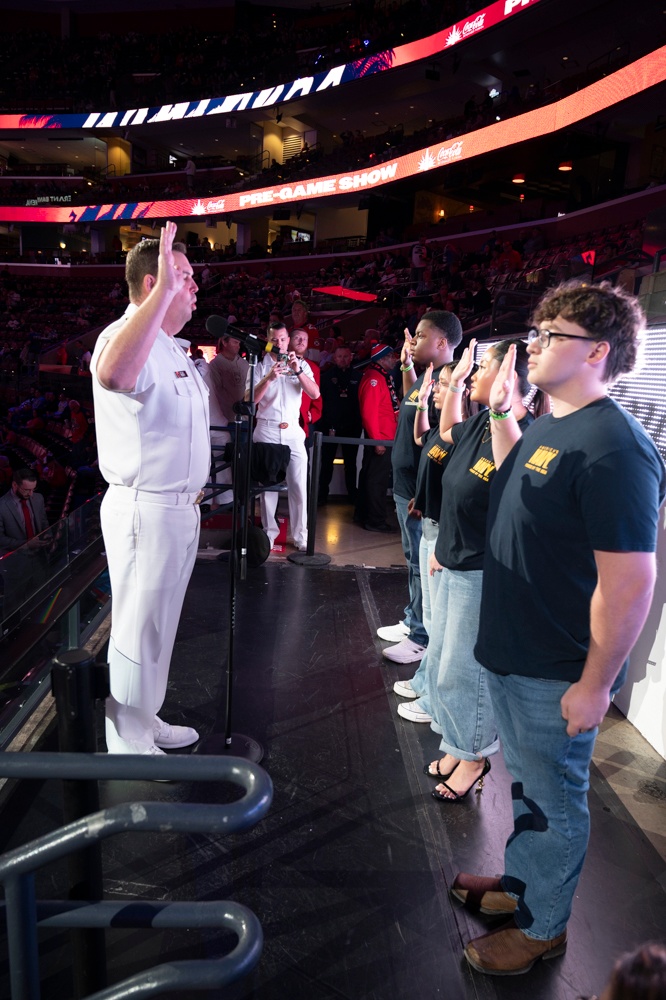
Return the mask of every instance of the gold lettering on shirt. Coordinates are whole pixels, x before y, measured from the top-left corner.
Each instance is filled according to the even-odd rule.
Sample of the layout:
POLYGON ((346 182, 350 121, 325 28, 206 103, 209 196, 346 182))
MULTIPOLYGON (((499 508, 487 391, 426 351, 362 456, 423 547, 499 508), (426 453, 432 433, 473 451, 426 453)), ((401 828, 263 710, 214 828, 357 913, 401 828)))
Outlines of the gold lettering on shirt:
POLYGON ((448 450, 444 449, 438 444, 434 444, 428 452, 428 458, 440 465, 444 459, 448 454, 448 450))
POLYGON ((489 482, 490 477, 495 469, 495 464, 489 459, 481 457, 469 471, 485 482, 489 482))
POLYGON ((412 391, 408 398, 409 403, 416 404, 418 401, 419 390, 417 389, 412 391))
POLYGON ((547 474, 549 464, 556 456, 560 450, 540 445, 530 459, 525 463, 525 467, 530 470, 537 472, 543 475, 547 474))

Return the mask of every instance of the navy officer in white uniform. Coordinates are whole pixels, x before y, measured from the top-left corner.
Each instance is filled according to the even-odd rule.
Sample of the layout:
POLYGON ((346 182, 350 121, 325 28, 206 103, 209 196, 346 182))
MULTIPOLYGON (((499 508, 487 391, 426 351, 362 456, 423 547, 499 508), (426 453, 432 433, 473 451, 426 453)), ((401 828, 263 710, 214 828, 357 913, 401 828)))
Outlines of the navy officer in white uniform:
POLYGON ((112 590, 112 624, 109 652, 111 694, 106 703, 106 737, 109 753, 163 754, 165 748, 180 748, 196 742, 199 734, 191 727, 170 725, 157 716, 165 698, 171 656, 184 596, 197 553, 200 525, 199 503, 210 466, 208 387, 174 339, 191 317, 196 305, 197 286, 183 244, 174 244, 176 225, 168 221, 158 240, 141 241, 127 254, 126 271, 130 303, 124 315, 100 334, 91 362, 100 470, 109 485, 100 510, 112 590))
MULTIPOLYGON (((256 368, 255 401, 258 405, 254 441, 288 445, 291 455, 286 475, 291 533, 297 550, 304 551, 307 547, 307 457, 304 432, 299 423, 301 400, 303 391, 312 399, 318 399, 320 391, 307 360, 297 358, 295 352, 289 350, 290 335, 281 321, 269 325, 268 338, 277 350, 266 354, 256 368)), ((279 498, 275 492, 261 493, 260 502, 262 525, 273 546, 279 530, 275 515, 279 498)))

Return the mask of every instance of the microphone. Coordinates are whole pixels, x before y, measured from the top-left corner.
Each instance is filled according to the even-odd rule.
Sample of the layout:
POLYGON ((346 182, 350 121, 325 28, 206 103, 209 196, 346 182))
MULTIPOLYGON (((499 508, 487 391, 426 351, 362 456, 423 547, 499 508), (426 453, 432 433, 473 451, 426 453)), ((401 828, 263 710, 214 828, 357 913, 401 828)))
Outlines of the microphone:
POLYGON ((210 315, 205 323, 207 332, 218 339, 224 336, 229 336, 240 341, 243 346, 254 353, 264 352, 269 353, 274 352, 279 354, 278 346, 248 330, 243 329, 231 324, 223 317, 219 315, 210 315))

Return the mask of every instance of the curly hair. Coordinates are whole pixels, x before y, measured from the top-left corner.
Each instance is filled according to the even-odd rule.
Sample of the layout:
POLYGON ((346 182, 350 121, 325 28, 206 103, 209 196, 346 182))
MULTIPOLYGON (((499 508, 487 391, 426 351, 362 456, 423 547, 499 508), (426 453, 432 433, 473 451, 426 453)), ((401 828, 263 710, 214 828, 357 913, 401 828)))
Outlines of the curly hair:
MULTIPOLYGON (((146 275, 157 276, 160 244, 159 239, 147 239, 136 244, 126 255, 125 276, 129 291, 130 301, 139 302, 143 297, 143 281, 146 275)), ((185 244, 178 242, 173 244, 172 251, 186 254, 187 249, 185 244)))
POLYGON ((538 326, 541 322, 553 320, 558 316, 581 327, 595 341, 608 343, 610 348, 604 372, 605 381, 609 383, 632 371, 637 361, 640 337, 645 325, 645 318, 637 299, 621 288, 612 286, 608 281, 594 285, 577 282, 566 282, 547 292, 540 301, 533 316, 533 323, 538 326))

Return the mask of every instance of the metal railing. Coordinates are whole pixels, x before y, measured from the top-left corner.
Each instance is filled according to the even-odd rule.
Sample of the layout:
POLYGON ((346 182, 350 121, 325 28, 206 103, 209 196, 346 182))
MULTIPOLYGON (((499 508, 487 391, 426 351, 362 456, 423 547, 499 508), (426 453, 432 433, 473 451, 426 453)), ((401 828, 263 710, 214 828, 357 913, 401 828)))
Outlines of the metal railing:
POLYGON ((132 802, 96 812, 0 856, 0 881, 5 887, 5 903, 0 908, 7 925, 11 991, 11 1000, 41 1000, 37 927, 102 928, 113 926, 136 927, 218 927, 233 931, 239 939, 235 949, 221 958, 172 962, 135 975, 114 986, 88 995, 88 1000, 135 1000, 176 989, 193 990, 217 989, 248 973, 256 965, 262 950, 262 931, 256 916, 244 906, 226 901, 169 903, 144 900, 129 904, 109 901, 36 901, 34 884, 35 872, 46 865, 123 832, 214 833, 227 835, 254 826, 267 812, 272 799, 272 784, 268 775, 257 765, 239 758, 203 756, 163 756, 33 753, 1 753, 0 776, 14 778, 59 778, 65 780, 173 780, 231 782, 245 789, 246 795, 232 804, 214 805, 195 803, 132 802))

